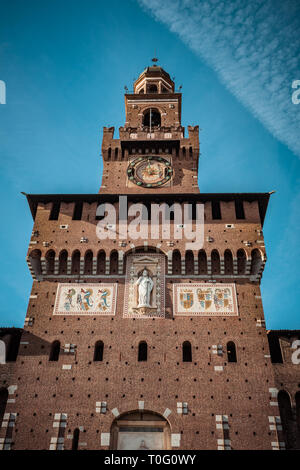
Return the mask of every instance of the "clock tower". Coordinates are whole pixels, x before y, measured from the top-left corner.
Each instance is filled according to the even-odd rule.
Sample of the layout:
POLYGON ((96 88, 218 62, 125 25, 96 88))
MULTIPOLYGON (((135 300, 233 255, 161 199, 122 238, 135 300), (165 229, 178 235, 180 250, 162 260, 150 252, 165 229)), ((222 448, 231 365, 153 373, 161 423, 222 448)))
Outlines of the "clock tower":
POLYGON ((153 59, 154 64, 144 70, 134 83, 133 93, 125 93, 125 107, 126 119, 124 127, 120 127, 118 139, 114 138, 114 127, 104 128, 103 136, 102 151, 104 165, 102 185, 99 193, 150 193, 156 193, 158 189, 162 193, 178 194, 186 192, 199 193, 197 178, 199 151, 199 126, 188 126, 188 136, 185 136, 185 130, 181 123, 181 93, 176 91, 174 83, 167 72, 161 67, 155 64, 158 59, 153 59))

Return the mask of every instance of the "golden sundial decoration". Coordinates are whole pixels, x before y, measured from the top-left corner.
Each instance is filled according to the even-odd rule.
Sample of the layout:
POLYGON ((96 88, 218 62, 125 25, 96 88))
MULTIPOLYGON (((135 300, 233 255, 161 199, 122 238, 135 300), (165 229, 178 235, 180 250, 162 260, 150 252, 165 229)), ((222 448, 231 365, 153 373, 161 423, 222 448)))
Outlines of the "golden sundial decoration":
POLYGON ((170 180, 173 174, 173 170, 170 162, 164 158, 159 156, 149 156, 147 157, 141 157, 137 158, 130 163, 127 169, 127 173, 129 180, 139 186, 149 188, 157 187, 161 186, 170 180))

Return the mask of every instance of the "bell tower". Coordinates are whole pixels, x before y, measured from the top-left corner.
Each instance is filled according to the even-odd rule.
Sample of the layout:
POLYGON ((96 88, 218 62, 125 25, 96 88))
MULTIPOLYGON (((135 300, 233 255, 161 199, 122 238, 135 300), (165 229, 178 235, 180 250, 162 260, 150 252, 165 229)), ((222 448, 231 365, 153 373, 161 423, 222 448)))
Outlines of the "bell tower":
POLYGON ((153 65, 146 68, 140 75, 133 85, 133 92, 129 93, 127 89, 125 95, 125 111, 126 119, 124 127, 119 127, 119 139, 114 138, 114 128, 104 128, 103 132, 102 153, 104 163, 102 185, 99 192, 104 193, 122 194, 139 193, 155 193, 159 187, 160 193, 199 193, 197 181, 199 150, 199 126, 188 126, 188 136, 185 138, 185 130, 181 123, 181 110, 182 94, 176 91, 174 82, 166 71, 161 67, 156 65, 157 59, 152 59, 153 65))

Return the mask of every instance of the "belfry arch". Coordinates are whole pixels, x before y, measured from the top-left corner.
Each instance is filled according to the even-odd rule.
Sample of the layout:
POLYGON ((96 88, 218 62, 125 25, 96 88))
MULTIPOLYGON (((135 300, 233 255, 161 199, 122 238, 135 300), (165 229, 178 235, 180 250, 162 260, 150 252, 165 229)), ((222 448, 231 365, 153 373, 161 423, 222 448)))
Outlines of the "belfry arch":
POLYGON ((171 449, 171 434, 169 422, 161 415, 155 412, 148 410, 134 410, 123 414, 114 420, 111 427, 110 440, 110 446, 111 450, 166 450, 171 449))
POLYGON ((161 125, 161 114, 159 110, 155 108, 149 108, 145 110, 143 117, 143 125, 150 128, 156 127, 161 125))

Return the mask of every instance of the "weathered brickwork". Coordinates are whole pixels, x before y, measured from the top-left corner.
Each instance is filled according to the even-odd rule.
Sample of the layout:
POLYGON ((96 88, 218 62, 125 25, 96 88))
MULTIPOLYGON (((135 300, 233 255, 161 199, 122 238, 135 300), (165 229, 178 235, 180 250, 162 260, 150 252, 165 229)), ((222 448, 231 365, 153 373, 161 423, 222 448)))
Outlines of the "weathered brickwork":
MULTIPOLYGON (((175 449, 284 449, 287 442, 287 432, 280 419, 278 392, 286 388, 293 396, 294 419, 293 436, 299 434, 299 394, 300 376, 297 366, 290 363, 290 357, 281 364, 272 363, 261 298, 260 283, 266 259, 262 228, 270 194, 200 194, 197 182, 199 150, 198 127, 189 126, 187 138, 181 125, 181 98, 168 74, 159 67, 153 66, 144 71, 134 84, 134 93, 125 95, 126 123, 119 131, 119 139, 114 139, 114 128, 104 128, 102 148, 104 164, 102 184, 99 194, 79 195, 26 195, 35 222, 26 260, 34 281, 17 354, 1 366, 2 426, 0 432, 0 449, 106 449, 118 447, 122 423, 161 427, 164 431, 164 447, 175 449), (128 195, 128 206, 141 201, 148 207, 153 203, 204 204, 204 242, 202 248, 186 249, 187 239, 116 239, 99 240, 96 233, 98 219, 95 214, 100 203, 114 204, 117 218, 112 230, 119 234, 118 210, 119 194, 128 195), (159 253, 165 258, 165 293, 157 299, 164 299, 164 317, 124 318, 126 268, 130 253, 143 255, 159 253), (235 284, 238 316, 174 315, 173 284, 235 284), (86 314, 72 313, 72 292, 64 314, 53 315, 58 283, 79 284, 83 295, 88 295, 85 284, 101 292, 101 286, 117 284, 116 315, 89 315, 89 297, 80 303, 86 314), (149 155, 167 158, 172 166, 172 177, 159 187, 140 187, 129 179, 128 166, 132 159, 149 155), (156 111, 147 116, 149 108, 156 111), (146 342, 146 352, 140 348, 146 342)), ((2 330, 1 335, 9 349, 8 331, 2 330)), ((296 437, 286 445, 296 447, 300 440, 296 437)), ((196 302, 188 294, 185 302, 196 302)))

